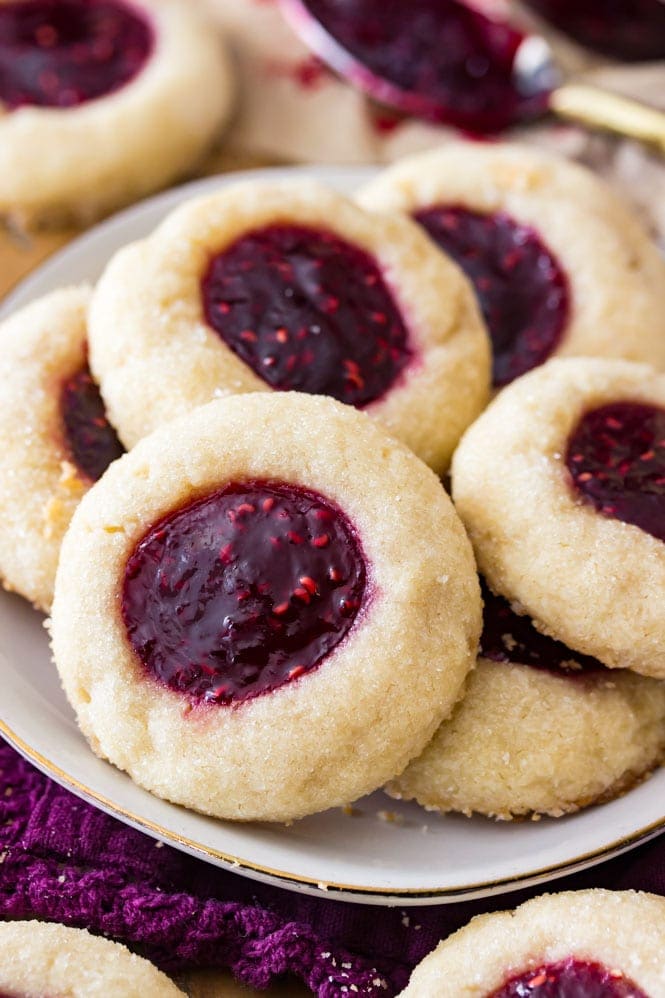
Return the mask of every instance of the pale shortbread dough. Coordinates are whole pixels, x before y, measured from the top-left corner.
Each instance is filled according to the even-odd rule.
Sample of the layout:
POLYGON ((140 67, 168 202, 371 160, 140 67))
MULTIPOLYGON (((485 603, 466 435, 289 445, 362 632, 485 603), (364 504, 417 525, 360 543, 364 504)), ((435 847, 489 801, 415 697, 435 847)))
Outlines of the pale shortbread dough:
POLYGON ((90 485, 88 478, 75 466, 67 446, 60 406, 60 395, 63 382, 84 367, 86 360, 86 313, 91 291, 84 285, 55 291, 18 311, 0 325, 0 572, 4 587, 19 592, 41 609, 46 610, 50 607, 61 540, 79 500, 90 485))
POLYGON ((176 998, 185 995, 172 981, 146 960, 130 952, 125 946, 101 937, 94 936, 82 929, 68 927, 58 924, 33 921, 0 922, 0 992, 25 998, 127 998, 176 998))
POLYGON ((481 915, 443 942, 416 967, 401 998, 485 998, 515 975, 572 957, 601 965, 616 972, 617 977, 625 976, 652 998, 665 997, 665 963, 662 956, 665 943, 665 899, 656 895, 632 891, 618 892, 597 889, 540 896, 511 911, 481 915))
POLYGON ((277 224, 294 224, 327 230, 374 256, 405 320, 416 356, 397 381, 382 397, 364 408, 439 473, 445 471, 460 435, 486 404, 489 388, 489 343, 469 284, 455 264, 439 253, 413 223, 400 217, 384 218, 367 213, 342 196, 313 181, 289 182, 248 182, 190 202, 175 210, 148 239, 126 247, 111 260, 95 291, 90 314, 91 366, 101 385, 106 404, 124 443, 129 446, 167 420, 222 394, 270 390, 268 385, 247 366, 206 322, 200 285, 211 258, 250 231, 277 224))
POLYGON ((433 472, 365 415, 330 399, 293 393, 262 393, 217 400, 160 429, 111 466, 80 504, 63 544, 52 614, 53 651, 65 691, 94 750, 128 772, 135 781, 160 796, 210 814, 233 819, 287 820, 353 800, 397 775, 422 749, 458 699, 466 675, 475 658, 481 615, 479 588, 471 548, 452 505, 433 472), (130 647, 120 610, 126 560, 150 527, 163 516, 232 482, 272 480, 293 483, 316 491, 340 507, 357 529, 367 564, 373 597, 345 638, 317 669, 273 692, 227 707, 199 708, 148 676, 130 647))
POLYGON ((593 656, 611 668, 630 668, 652 678, 665 679, 665 544, 639 527, 602 515, 582 500, 570 484, 565 459, 568 438, 585 411, 613 402, 630 400, 665 407, 665 376, 646 366, 617 360, 563 359, 550 361, 506 387, 464 436, 453 461, 452 478, 454 500, 472 541, 480 570, 491 586, 532 617, 537 628, 582 653, 593 656))
POLYGON ((221 36, 190 0, 133 0, 134 5, 149 20, 155 33, 154 49, 142 70, 123 87, 107 95, 67 109, 27 106, 8 112, 0 105, 0 213, 8 213, 21 224, 61 223, 72 220, 89 224, 95 217, 145 195, 175 179, 203 154, 232 110, 233 85, 230 60, 221 36))
POLYGON ((409 157, 389 168, 363 188, 357 198, 364 207, 379 211, 412 213, 433 206, 460 206, 482 214, 505 213, 517 222, 533 228, 562 265, 569 282, 571 311, 563 336, 551 356, 599 356, 646 362, 665 370, 665 261, 633 212, 604 181, 585 168, 553 154, 524 145, 453 142, 437 150, 409 157))
POLYGON ((557 816, 621 794, 660 763, 665 753, 665 684, 622 670, 570 677, 521 664, 494 661, 481 657, 469 678, 464 699, 456 707, 451 718, 443 723, 421 756, 409 765, 404 773, 387 788, 392 797, 415 799, 429 810, 475 812, 502 819, 538 814, 557 816))

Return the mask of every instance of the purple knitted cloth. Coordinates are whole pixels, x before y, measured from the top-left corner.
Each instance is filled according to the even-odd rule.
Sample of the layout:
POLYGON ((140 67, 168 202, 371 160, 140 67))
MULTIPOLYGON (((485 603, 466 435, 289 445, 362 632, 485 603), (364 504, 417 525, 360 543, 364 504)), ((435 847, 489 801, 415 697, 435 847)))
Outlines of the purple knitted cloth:
MULTIPOLYGON (((36 917, 84 927, 128 944, 169 973, 203 967, 227 967, 243 982, 261 989, 286 973, 298 977, 320 998, 349 994, 392 996, 404 988, 413 966, 442 938, 483 910, 511 907, 544 889, 535 889, 478 902, 403 910, 354 905, 328 899, 320 900, 269 887, 217 869, 152 840, 86 804, 39 773, 4 742, 0 741, 0 918, 36 917)), ((625 856, 577 876, 556 882, 556 890, 596 886, 644 889, 665 895, 665 840, 665 835, 625 856)))

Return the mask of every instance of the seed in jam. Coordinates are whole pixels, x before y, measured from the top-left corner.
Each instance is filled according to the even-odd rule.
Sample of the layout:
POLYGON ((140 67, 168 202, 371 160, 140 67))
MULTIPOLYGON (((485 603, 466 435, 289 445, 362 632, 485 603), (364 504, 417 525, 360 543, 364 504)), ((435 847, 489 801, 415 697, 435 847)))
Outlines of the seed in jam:
POLYGON ((97 481, 111 463, 124 453, 124 449, 107 417, 100 393, 86 365, 65 381, 61 388, 60 406, 64 429, 65 444, 75 465, 92 482, 97 481))
POLYGON ((516 222, 504 213, 481 214, 459 206, 435 206, 418 211, 414 216, 435 242, 459 264, 473 284, 492 341, 493 353, 493 383, 501 387, 548 359, 561 340, 569 315, 568 279, 560 264, 533 229, 516 222))
POLYGON ((618 401, 589 411, 582 416, 569 438, 565 460, 575 492, 601 514, 636 526, 660 540, 665 542, 665 408, 629 401, 618 401))
POLYGON ((487 998, 650 998, 646 993, 636 986, 621 970, 604 966, 600 964, 571 958, 552 964, 545 964, 535 969, 523 972, 511 978, 500 987, 487 996, 487 998))
POLYGON ((153 30, 136 9, 120 0, 10 0, 0 4, 0 103, 11 111, 26 105, 59 108, 72 107, 117 91, 131 81, 145 65, 153 48, 153 30))
POLYGON ((525 36, 504 20, 489 17, 476 6, 454 0, 340 0, 282 0, 285 13, 307 44, 328 64, 377 101, 407 114, 454 125, 474 133, 496 132, 544 111, 548 95, 521 92, 515 68, 516 56, 525 36))
POLYGON ((265 228, 249 233, 211 260, 202 288, 206 319, 228 346, 272 388, 331 396, 359 408, 379 398, 392 386, 411 359, 407 328, 375 261, 363 251, 328 232, 287 225, 265 228))
POLYGON ((360 543, 350 522, 338 507, 311 490, 280 482, 249 482, 232 484, 181 509, 155 524, 138 544, 127 562, 122 596, 122 612, 128 638, 143 666, 157 681, 197 702, 236 704, 272 691, 314 670, 347 635, 366 599, 366 569, 360 543))
POLYGON ((595 658, 572 651, 565 644, 537 631, 529 617, 515 613, 507 600, 492 593, 485 581, 481 579, 481 587, 484 604, 483 619, 483 630, 480 643, 480 655, 493 661, 520 664, 570 677, 592 674, 601 671, 606 671, 606 667, 595 658))

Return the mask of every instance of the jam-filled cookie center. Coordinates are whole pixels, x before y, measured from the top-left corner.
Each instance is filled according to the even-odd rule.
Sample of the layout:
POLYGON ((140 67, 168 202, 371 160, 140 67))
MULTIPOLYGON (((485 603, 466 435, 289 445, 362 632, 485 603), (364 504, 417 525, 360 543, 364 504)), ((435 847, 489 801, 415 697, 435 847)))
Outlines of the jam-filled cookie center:
POLYGON ((212 260, 201 285, 207 322, 225 342, 251 369, 273 388, 331 396, 359 408, 381 397, 393 384, 412 357, 406 325, 375 261, 368 254, 331 233, 293 225, 275 225, 246 234, 212 260))
POLYGON ((493 661, 524 665, 570 677, 605 671, 605 666, 593 657, 574 652, 562 643, 537 631, 529 617, 515 613, 507 600, 500 596, 493 594, 485 582, 481 580, 482 594, 484 603, 483 618, 483 630, 480 643, 480 655, 493 661))
POLYGON ((98 387, 93 380, 87 364, 63 382, 60 397, 60 408, 66 447, 74 464, 92 482, 97 481, 111 463, 124 453, 124 449, 108 419, 98 387))
POLYGON ((565 460, 576 493, 603 515, 637 526, 660 540, 665 542, 665 409, 651 405, 627 401, 619 401, 589 411, 583 415, 569 438, 565 460))
POLYGON ((143 67, 150 55, 153 45, 152 28, 136 9, 120 0, 11 0, 0 4, 0 102, 11 110, 26 105, 60 108, 72 107, 116 91, 131 81, 143 67))
POLYGON ((553 964, 545 964, 534 970, 529 970, 509 979, 500 987, 487 996, 487 998, 650 998, 619 970, 594 963, 570 958, 553 964))
MULTIPOLYGON (((489 18, 472 6, 455 0, 378 0, 303 0, 303 5, 333 39, 358 64, 353 70, 331 51, 328 59, 374 97, 411 114, 438 121, 446 121, 477 132, 499 130, 532 113, 544 102, 541 96, 531 97, 521 93, 516 85, 514 67, 516 54, 524 36, 504 21, 489 18)), ((310 37, 324 59, 328 55, 312 31, 310 37)))
POLYGON ((350 630, 363 603, 366 587, 366 566, 354 528, 341 510, 317 493, 291 484, 250 482, 231 485, 185 507, 155 524, 139 543, 127 562, 122 599, 122 611, 128 637, 141 662, 158 681, 193 699, 226 704, 237 703, 274 690, 317 667, 350 630))
POLYGON ((567 277, 559 262, 532 228, 518 223, 504 213, 481 214, 459 206, 434 206, 416 212, 414 216, 435 242, 459 264, 473 284, 492 341, 493 353, 493 383, 502 386, 544 362, 558 346, 569 316, 569 294, 567 277))

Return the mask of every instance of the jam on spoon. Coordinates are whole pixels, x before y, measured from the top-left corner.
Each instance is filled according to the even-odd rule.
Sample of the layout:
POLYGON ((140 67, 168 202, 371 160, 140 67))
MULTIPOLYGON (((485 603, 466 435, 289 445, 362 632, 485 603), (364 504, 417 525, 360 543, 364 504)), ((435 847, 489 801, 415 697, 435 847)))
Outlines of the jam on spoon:
POLYGON ((661 0, 525 0, 529 5, 558 28, 582 44, 613 58, 626 61, 656 60, 665 58, 665 3, 661 0))
POLYGON ((477 8, 455 0, 370 0, 281 0, 282 10, 303 39, 323 61, 382 104, 431 121, 448 123, 474 133, 495 132, 543 112, 547 103, 547 94, 523 92, 514 71, 516 56, 525 36, 511 24, 491 18, 477 8))
MULTIPOLYGON (((400 113, 449 124, 475 134, 495 133, 550 111, 563 118, 653 144, 665 152, 665 113, 637 102, 587 85, 565 84, 553 50, 543 36, 524 33, 507 19, 487 15, 488 0, 337 0, 280 0, 281 8, 296 32, 322 61, 382 105, 400 113)), ((656 14, 654 28, 662 45, 663 31, 656 14)), ((497 5, 501 16, 506 5, 497 5)))

